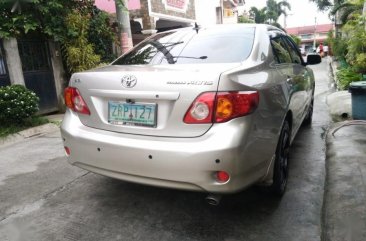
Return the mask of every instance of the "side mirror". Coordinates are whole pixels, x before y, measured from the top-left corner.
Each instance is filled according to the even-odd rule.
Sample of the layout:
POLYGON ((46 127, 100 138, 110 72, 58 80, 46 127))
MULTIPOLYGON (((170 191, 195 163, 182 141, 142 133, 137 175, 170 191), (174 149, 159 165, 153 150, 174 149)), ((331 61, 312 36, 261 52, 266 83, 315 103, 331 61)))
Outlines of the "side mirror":
POLYGON ((309 65, 313 65, 321 63, 321 56, 318 54, 308 54, 307 57, 307 63, 305 64, 309 65))

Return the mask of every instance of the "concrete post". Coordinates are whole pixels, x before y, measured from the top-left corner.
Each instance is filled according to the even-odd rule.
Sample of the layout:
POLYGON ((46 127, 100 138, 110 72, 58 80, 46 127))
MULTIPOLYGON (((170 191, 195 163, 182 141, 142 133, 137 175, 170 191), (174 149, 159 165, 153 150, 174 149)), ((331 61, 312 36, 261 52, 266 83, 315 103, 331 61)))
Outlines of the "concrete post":
POLYGON ((5 52, 6 60, 11 84, 16 84, 25 85, 24 77, 22 69, 22 64, 20 59, 17 41, 14 37, 9 39, 4 39, 3 41, 3 45, 5 52))
POLYGON ((118 25, 119 31, 119 38, 121 46, 122 53, 125 53, 133 47, 132 37, 130 23, 129 12, 127 8, 128 8, 128 2, 127 0, 123 0, 123 3, 126 9, 122 9, 116 0, 116 3, 115 1, 116 7, 116 12, 118 25))
POLYGON ((51 40, 48 41, 48 42, 52 65, 53 74, 54 76, 55 86, 58 102, 58 107, 61 112, 65 111, 63 92, 66 83, 64 66, 63 65, 61 55, 61 50, 59 44, 51 40))

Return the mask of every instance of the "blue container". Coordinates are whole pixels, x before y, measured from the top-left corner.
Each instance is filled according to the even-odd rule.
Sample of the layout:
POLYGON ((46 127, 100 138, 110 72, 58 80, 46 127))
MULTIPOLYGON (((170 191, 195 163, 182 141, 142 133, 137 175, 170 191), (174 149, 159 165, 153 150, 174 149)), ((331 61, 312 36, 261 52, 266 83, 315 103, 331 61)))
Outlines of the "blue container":
POLYGON ((349 91, 351 92, 352 98, 352 113, 353 119, 358 120, 366 120, 366 81, 359 81, 357 82, 352 82, 349 87, 349 91))

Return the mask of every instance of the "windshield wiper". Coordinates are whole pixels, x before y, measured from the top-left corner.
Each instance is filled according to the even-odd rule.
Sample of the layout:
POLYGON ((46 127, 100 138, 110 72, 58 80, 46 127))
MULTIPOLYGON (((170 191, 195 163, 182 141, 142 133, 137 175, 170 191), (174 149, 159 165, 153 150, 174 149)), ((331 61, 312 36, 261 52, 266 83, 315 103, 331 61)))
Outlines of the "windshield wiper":
POLYGON ((170 47, 184 43, 184 41, 180 41, 178 42, 172 42, 170 43, 171 42, 164 43, 160 43, 166 48, 170 47))
POLYGON ((199 59, 203 60, 209 58, 206 56, 195 57, 185 56, 174 56, 172 57, 176 59, 180 58, 195 59, 199 59))
POLYGON ((173 64, 174 64, 178 61, 176 59, 180 58, 193 59, 203 60, 209 58, 206 56, 195 57, 187 56, 165 56, 165 57, 168 61, 168 63, 173 64))

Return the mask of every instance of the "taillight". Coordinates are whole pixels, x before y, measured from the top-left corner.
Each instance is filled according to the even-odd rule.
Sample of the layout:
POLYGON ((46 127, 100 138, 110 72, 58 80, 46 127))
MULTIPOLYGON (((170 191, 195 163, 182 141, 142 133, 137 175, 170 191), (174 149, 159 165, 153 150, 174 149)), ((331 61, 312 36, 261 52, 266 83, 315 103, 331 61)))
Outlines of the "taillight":
POLYGON ((90 111, 86 104, 77 88, 71 87, 67 87, 64 92, 65 104, 67 107, 76 112, 83 114, 90 115, 90 111))
POLYGON ((250 114, 257 108, 259 101, 259 95, 257 91, 232 91, 230 92, 208 92, 204 93, 197 97, 188 110, 184 118, 184 122, 188 124, 216 123, 221 123, 226 122, 232 119, 250 114))
POLYGON ((213 112, 215 99, 216 94, 213 92, 206 92, 208 93, 204 93, 197 97, 188 110, 184 118, 184 122, 188 124, 195 124, 212 123, 213 112))
POLYGON ((238 92, 218 92, 216 99, 216 105, 215 118, 214 122, 219 123, 225 122, 235 118, 247 115, 253 112, 257 108, 259 101, 259 95, 257 91, 240 91, 238 92))
POLYGON ((69 147, 64 146, 64 149, 67 156, 70 156, 71 152, 69 147))

